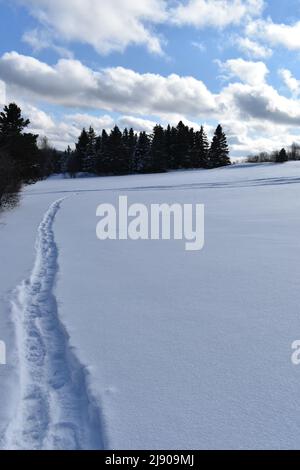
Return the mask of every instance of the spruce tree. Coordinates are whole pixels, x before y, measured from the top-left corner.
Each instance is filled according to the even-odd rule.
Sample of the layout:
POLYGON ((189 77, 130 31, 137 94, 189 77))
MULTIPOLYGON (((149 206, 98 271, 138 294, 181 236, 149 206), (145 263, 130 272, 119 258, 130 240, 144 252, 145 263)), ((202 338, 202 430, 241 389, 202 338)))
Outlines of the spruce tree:
POLYGON ((232 164, 229 157, 229 150, 225 133, 224 133, 221 125, 218 125, 215 131, 211 145, 209 151, 209 167, 214 168, 224 166, 232 164))
POLYGON ((72 153, 72 150, 69 144, 67 148, 61 155, 60 160, 60 169, 61 173, 65 174, 68 170, 68 162, 72 153))
POLYGON ((76 172, 84 171, 85 163, 88 153, 89 140, 89 136, 85 128, 84 127, 80 135, 76 144, 76 150, 77 166, 77 170, 76 172))
POLYGON ((6 105, 0 115, 0 148, 12 161, 12 165, 14 168, 14 174, 13 178, 21 182, 30 183, 39 179, 41 174, 41 162, 39 156, 39 151, 37 145, 37 141, 38 135, 22 132, 30 123, 29 119, 22 118, 22 110, 14 103, 12 103, 7 106, 6 105))
POLYGON ((132 165, 133 154, 136 146, 137 138, 132 128, 130 128, 129 132, 128 130, 126 127, 123 132, 123 143, 125 152, 124 157, 125 157, 124 170, 126 173, 130 173, 132 165))
POLYGON ((274 160, 278 163, 283 163, 287 161, 288 159, 286 150, 283 147, 277 155, 276 156, 276 160, 274 160))
POLYGON ((108 143, 109 137, 106 131, 107 130, 103 130, 101 136, 97 142, 96 166, 96 173, 101 175, 110 174, 112 171, 111 164, 109 156, 108 147, 108 143))
POLYGON ((5 144, 10 137, 14 138, 22 133, 25 128, 30 124, 30 119, 23 119, 21 110, 14 102, 8 105, 10 106, 5 106, 3 110, 0 114, 0 145, 5 144))
POLYGON ((86 151, 84 157, 82 169, 84 172, 93 173, 95 172, 96 168, 96 135, 94 129, 90 126, 88 133, 88 142, 86 147, 86 151))
POLYGON ((176 150, 177 152, 178 135, 177 128, 173 126, 172 126, 170 134, 169 154, 168 159, 168 168, 172 169, 176 169, 177 167, 177 163, 176 159, 177 155, 176 150))
POLYGON ((125 174, 127 170, 127 166, 126 151, 123 141, 123 137, 121 132, 117 125, 112 130, 109 136, 108 143, 108 151, 111 167, 112 173, 117 175, 118 174, 125 174))
POLYGON ((130 173, 132 170, 133 161, 136 147, 138 139, 137 135, 134 131, 133 128, 130 128, 128 138, 128 142, 127 147, 129 164, 129 168, 128 169, 130 173))
POLYGON ((207 136, 204 130, 203 126, 201 126, 200 131, 199 131, 195 133, 194 144, 192 150, 192 164, 193 168, 207 168, 208 164, 209 143, 208 140, 207 136))
POLYGON ((163 127, 160 125, 156 125, 153 130, 151 146, 151 166, 153 172, 161 172, 166 170, 166 164, 167 156, 166 152, 165 135, 163 127))
POLYGON ((176 143, 174 150, 174 166, 176 169, 185 168, 189 167, 190 155, 191 148, 190 145, 191 137, 189 127, 184 125, 182 121, 180 121, 177 126, 177 130, 176 143))
POLYGON ((133 156, 132 167, 132 171, 135 173, 145 173, 150 172, 152 168, 151 161, 151 142, 149 137, 145 132, 141 132, 138 138, 135 148, 133 156))

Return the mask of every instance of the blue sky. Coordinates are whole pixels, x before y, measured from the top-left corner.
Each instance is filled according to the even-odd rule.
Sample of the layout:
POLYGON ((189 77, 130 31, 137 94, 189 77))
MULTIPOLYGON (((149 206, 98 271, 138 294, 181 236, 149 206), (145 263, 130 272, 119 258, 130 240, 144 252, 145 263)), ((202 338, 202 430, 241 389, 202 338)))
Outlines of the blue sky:
POLYGON ((196 127, 204 123, 210 136, 217 123, 221 122, 228 133, 232 154, 236 156, 290 145, 294 141, 300 142, 300 0, 275 1, 251 0, 137 0, 0 0, 0 104, 13 100, 19 103, 31 120, 32 129, 42 135, 47 135, 55 146, 63 148, 74 142, 82 127, 92 124, 98 132, 104 127, 109 130, 116 122, 120 127, 132 126, 138 131, 142 129, 149 131, 155 122, 176 124, 180 118, 196 127))

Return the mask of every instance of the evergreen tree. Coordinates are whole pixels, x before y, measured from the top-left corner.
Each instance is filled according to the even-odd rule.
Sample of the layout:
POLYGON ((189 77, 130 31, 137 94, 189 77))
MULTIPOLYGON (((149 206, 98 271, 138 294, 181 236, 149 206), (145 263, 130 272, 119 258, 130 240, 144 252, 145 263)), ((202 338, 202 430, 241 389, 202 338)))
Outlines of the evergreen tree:
POLYGON ((9 138, 14 138, 18 135, 21 135, 24 129, 27 128, 30 123, 29 119, 25 119, 22 117, 21 110, 14 102, 8 105, 10 106, 5 106, 3 110, 0 114, 0 145, 5 144, 9 138))
POLYGON ((177 132, 177 128, 173 126, 172 127, 169 136, 169 143, 166 143, 167 147, 167 154, 168 168, 172 169, 176 169, 177 167, 176 156, 177 156, 176 152, 177 148, 178 137, 177 132))
POLYGON ((76 172, 84 171, 83 170, 85 164, 85 160, 87 156, 88 152, 89 140, 89 136, 85 128, 84 127, 80 135, 76 144, 76 157, 77 163, 74 162, 74 168, 76 165, 77 169, 76 172))
POLYGON ((134 148, 134 133, 132 128, 129 132, 127 128, 125 128, 123 132, 122 141, 123 141, 124 151, 124 161, 125 159, 124 166, 124 172, 129 173, 131 170, 132 161, 134 148))
POLYGON ((68 170, 68 162, 70 159, 72 152, 70 145, 68 145, 67 149, 61 154, 60 163, 60 169, 61 173, 65 174, 68 170))
POLYGON ((146 173, 152 170, 151 160, 151 142, 149 137, 145 132, 141 132, 138 139, 133 156, 132 167, 132 171, 135 173, 146 173))
POLYGON ((203 126, 202 125, 200 131, 195 133, 194 142, 192 150, 192 164, 193 168, 205 168, 208 166, 208 162, 209 144, 207 136, 204 130, 203 126))
POLYGON ((108 145, 109 137, 106 131, 107 130, 103 130, 101 136, 98 141, 97 145, 96 164, 96 173, 102 175, 109 174, 113 171, 112 170, 109 154, 109 150, 108 145))
POLYGON ((167 164, 167 158, 165 142, 165 135, 163 127, 160 125, 156 125, 153 130, 152 140, 151 145, 151 166, 153 172, 161 172, 166 170, 167 164))
POLYGON ((174 166, 176 169, 185 168, 189 167, 190 157, 191 146, 190 145, 191 137, 189 127, 184 125, 182 121, 180 121, 177 126, 176 144, 174 150, 174 166))
POLYGON ((130 128, 128 137, 128 141, 127 148, 129 164, 128 169, 130 173, 132 171, 133 161, 135 153, 135 151, 138 139, 137 135, 134 131, 133 128, 130 128))
POLYGON ((73 153, 69 154, 66 166, 67 171, 69 174, 71 178, 75 178, 77 173, 79 172, 79 167, 80 169, 79 163, 78 156, 77 152, 71 152, 73 153))
POLYGON ((82 163, 82 169, 84 172, 93 173, 95 172, 96 164, 96 135, 94 129, 90 126, 89 130, 87 134, 88 138, 88 142, 86 146, 86 150, 84 153, 84 155, 82 163))
POLYGON ((276 160, 274 160, 278 163, 283 163, 287 161, 288 160, 287 156, 287 152, 286 151, 283 147, 277 155, 276 156, 276 160))
POLYGON ((231 163, 229 156, 229 150, 225 133, 224 133, 221 125, 218 125, 215 131, 209 152, 209 167, 212 168, 230 165, 231 163))
POLYGON ((168 125, 165 131, 165 136, 164 141, 165 141, 166 161, 166 167, 168 168, 172 168, 172 158, 173 160, 172 153, 172 136, 171 127, 172 126, 168 125))
POLYGON ((29 183, 36 181, 40 176, 40 170, 39 151, 37 145, 37 141, 38 135, 34 135, 30 133, 23 133, 24 130, 30 123, 29 119, 23 119, 21 110, 14 102, 8 105, 10 106, 5 106, 3 110, 0 114, 0 147, 3 153, 12 159, 12 165, 14 168, 14 179, 22 182, 29 183))
POLYGON ((95 148, 96 156, 98 155, 101 150, 102 140, 102 135, 101 137, 100 135, 96 137, 95 148))
POLYGON ((111 170, 113 174, 125 174, 127 170, 126 150, 123 141, 123 137, 121 131, 116 125, 111 132, 109 136, 108 143, 108 153, 110 162, 111 170))

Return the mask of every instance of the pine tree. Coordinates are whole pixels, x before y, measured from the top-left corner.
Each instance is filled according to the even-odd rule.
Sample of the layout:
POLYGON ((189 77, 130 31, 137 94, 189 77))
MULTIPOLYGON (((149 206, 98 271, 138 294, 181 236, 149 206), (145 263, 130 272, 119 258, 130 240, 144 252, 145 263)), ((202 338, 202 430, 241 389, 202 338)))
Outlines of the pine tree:
POLYGON ((112 173, 117 175, 118 174, 125 174, 127 170, 126 150, 123 141, 123 137, 121 131, 116 125, 111 132, 109 136, 108 143, 108 152, 111 165, 112 173))
POLYGON ((189 167, 190 155, 191 148, 190 147, 190 143, 191 137, 189 127, 184 125, 182 121, 180 121, 177 126, 177 130, 176 143, 174 150, 174 166, 176 169, 185 168, 189 167))
POLYGON ((166 163, 167 158, 165 142, 165 135, 163 127, 160 125, 156 125, 153 130, 152 140, 151 145, 151 164, 153 172, 160 172, 165 171, 167 166, 166 163))
POLYGON ((132 171, 135 173, 146 173, 152 170, 151 160, 151 142, 149 137, 145 132, 141 132, 138 139, 133 156, 132 167, 132 171))
POLYGON ((132 165, 132 161, 135 148, 137 140, 137 138, 132 128, 130 128, 129 132, 128 130, 126 127, 123 132, 123 139, 122 137, 125 152, 124 157, 126 161, 124 164, 124 171, 126 171, 126 173, 130 173, 132 165))
POLYGON ((224 166, 232 164, 229 157, 229 150, 225 133, 224 133, 221 125, 218 125, 215 131, 211 145, 209 151, 209 167, 214 168, 224 166))
POLYGON ((88 142, 86 146, 86 149, 83 154, 82 169, 82 171, 90 173, 94 173, 95 172, 96 164, 96 135, 94 130, 91 126, 87 134, 88 136, 88 142))
POLYGON ((24 130, 30 123, 29 119, 24 119, 22 116, 22 111, 14 102, 8 105, 10 106, 5 106, 3 110, 0 114, 0 148, 8 157, 12 159, 12 164, 14 168, 14 179, 22 182, 29 183, 36 181, 40 178, 41 171, 39 155, 39 151, 37 145, 37 141, 38 135, 23 132, 24 130))
POLYGON ((138 139, 137 135, 134 131, 133 128, 130 128, 128 138, 128 147, 127 152, 128 150, 128 157, 129 165, 128 169, 130 173, 132 170, 133 161, 136 147, 138 139))
POLYGON ((77 172, 83 171, 84 166, 85 164, 85 160, 87 156, 89 143, 89 137, 87 132, 85 128, 84 127, 80 135, 76 144, 76 148, 77 168, 77 172))
POLYGON ((283 163, 287 161, 288 159, 286 150, 283 147, 277 155, 276 156, 276 160, 274 160, 278 163, 283 163))
POLYGON ((192 150, 192 164, 193 168, 205 168, 208 166, 208 162, 209 144, 207 136, 204 130, 203 126, 201 126, 200 131, 196 132, 195 135, 194 140, 194 144, 192 150))
POLYGON ((102 175, 109 174, 112 172, 110 158, 109 160, 108 143, 109 137, 106 131, 107 130, 103 130, 101 136, 97 142, 96 166, 96 173, 102 175))
POLYGON ((68 162, 72 153, 72 150, 69 144, 67 148, 61 155, 60 160, 60 169, 61 173, 65 174, 68 170, 68 162))
POLYGON ((172 134, 171 127, 172 126, 168 125, 165 131, 165 139, 164 137, 165 142, 166 160, 166 166, 167 168, 171 168, 172 166, 173 155, 172 154, 172 134))
POLYGON ((170 140, 168 154, 169 152, 168 159, 168 168, 172 169, 176 169, 177 167, 177 163, 176 158, 177 154, 176 152, 177 148, 178 136, 177 128, 173 126, 172 127, 170 133, 170 140))
POLYGON ((0 145, 5 144, 9 138, 13 137, 14 139, 17 135, 21 135, 23 131, 30 123, 29 119, 25 119, 22 117, 21 110, 14 102, 8 105, 10 106, 5 106, 3 110, 0 114, 0 145))

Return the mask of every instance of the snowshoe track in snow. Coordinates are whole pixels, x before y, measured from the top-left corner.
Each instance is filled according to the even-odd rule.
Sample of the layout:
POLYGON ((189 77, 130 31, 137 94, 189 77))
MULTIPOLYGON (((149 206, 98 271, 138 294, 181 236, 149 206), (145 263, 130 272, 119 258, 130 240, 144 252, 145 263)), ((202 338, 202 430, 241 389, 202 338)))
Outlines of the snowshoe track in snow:
POLYGON ((53 231, 53 222, 63 200, 62 198, 53 203, 45 214, 38 230, 36 245, 36 258, 30 278, 17 287, 12 300, 12 311, 16 328, 16 335, 20 380, 19 403, 13 420, 7 430, 5 448, 10 449, 104 449, 102 420, 94 399, 89 392, 86 370, 80 363, 70 347, 68 334, 59 319, 56 299, 53 293, 58 267, 57 261, 58 253, 53 231))

